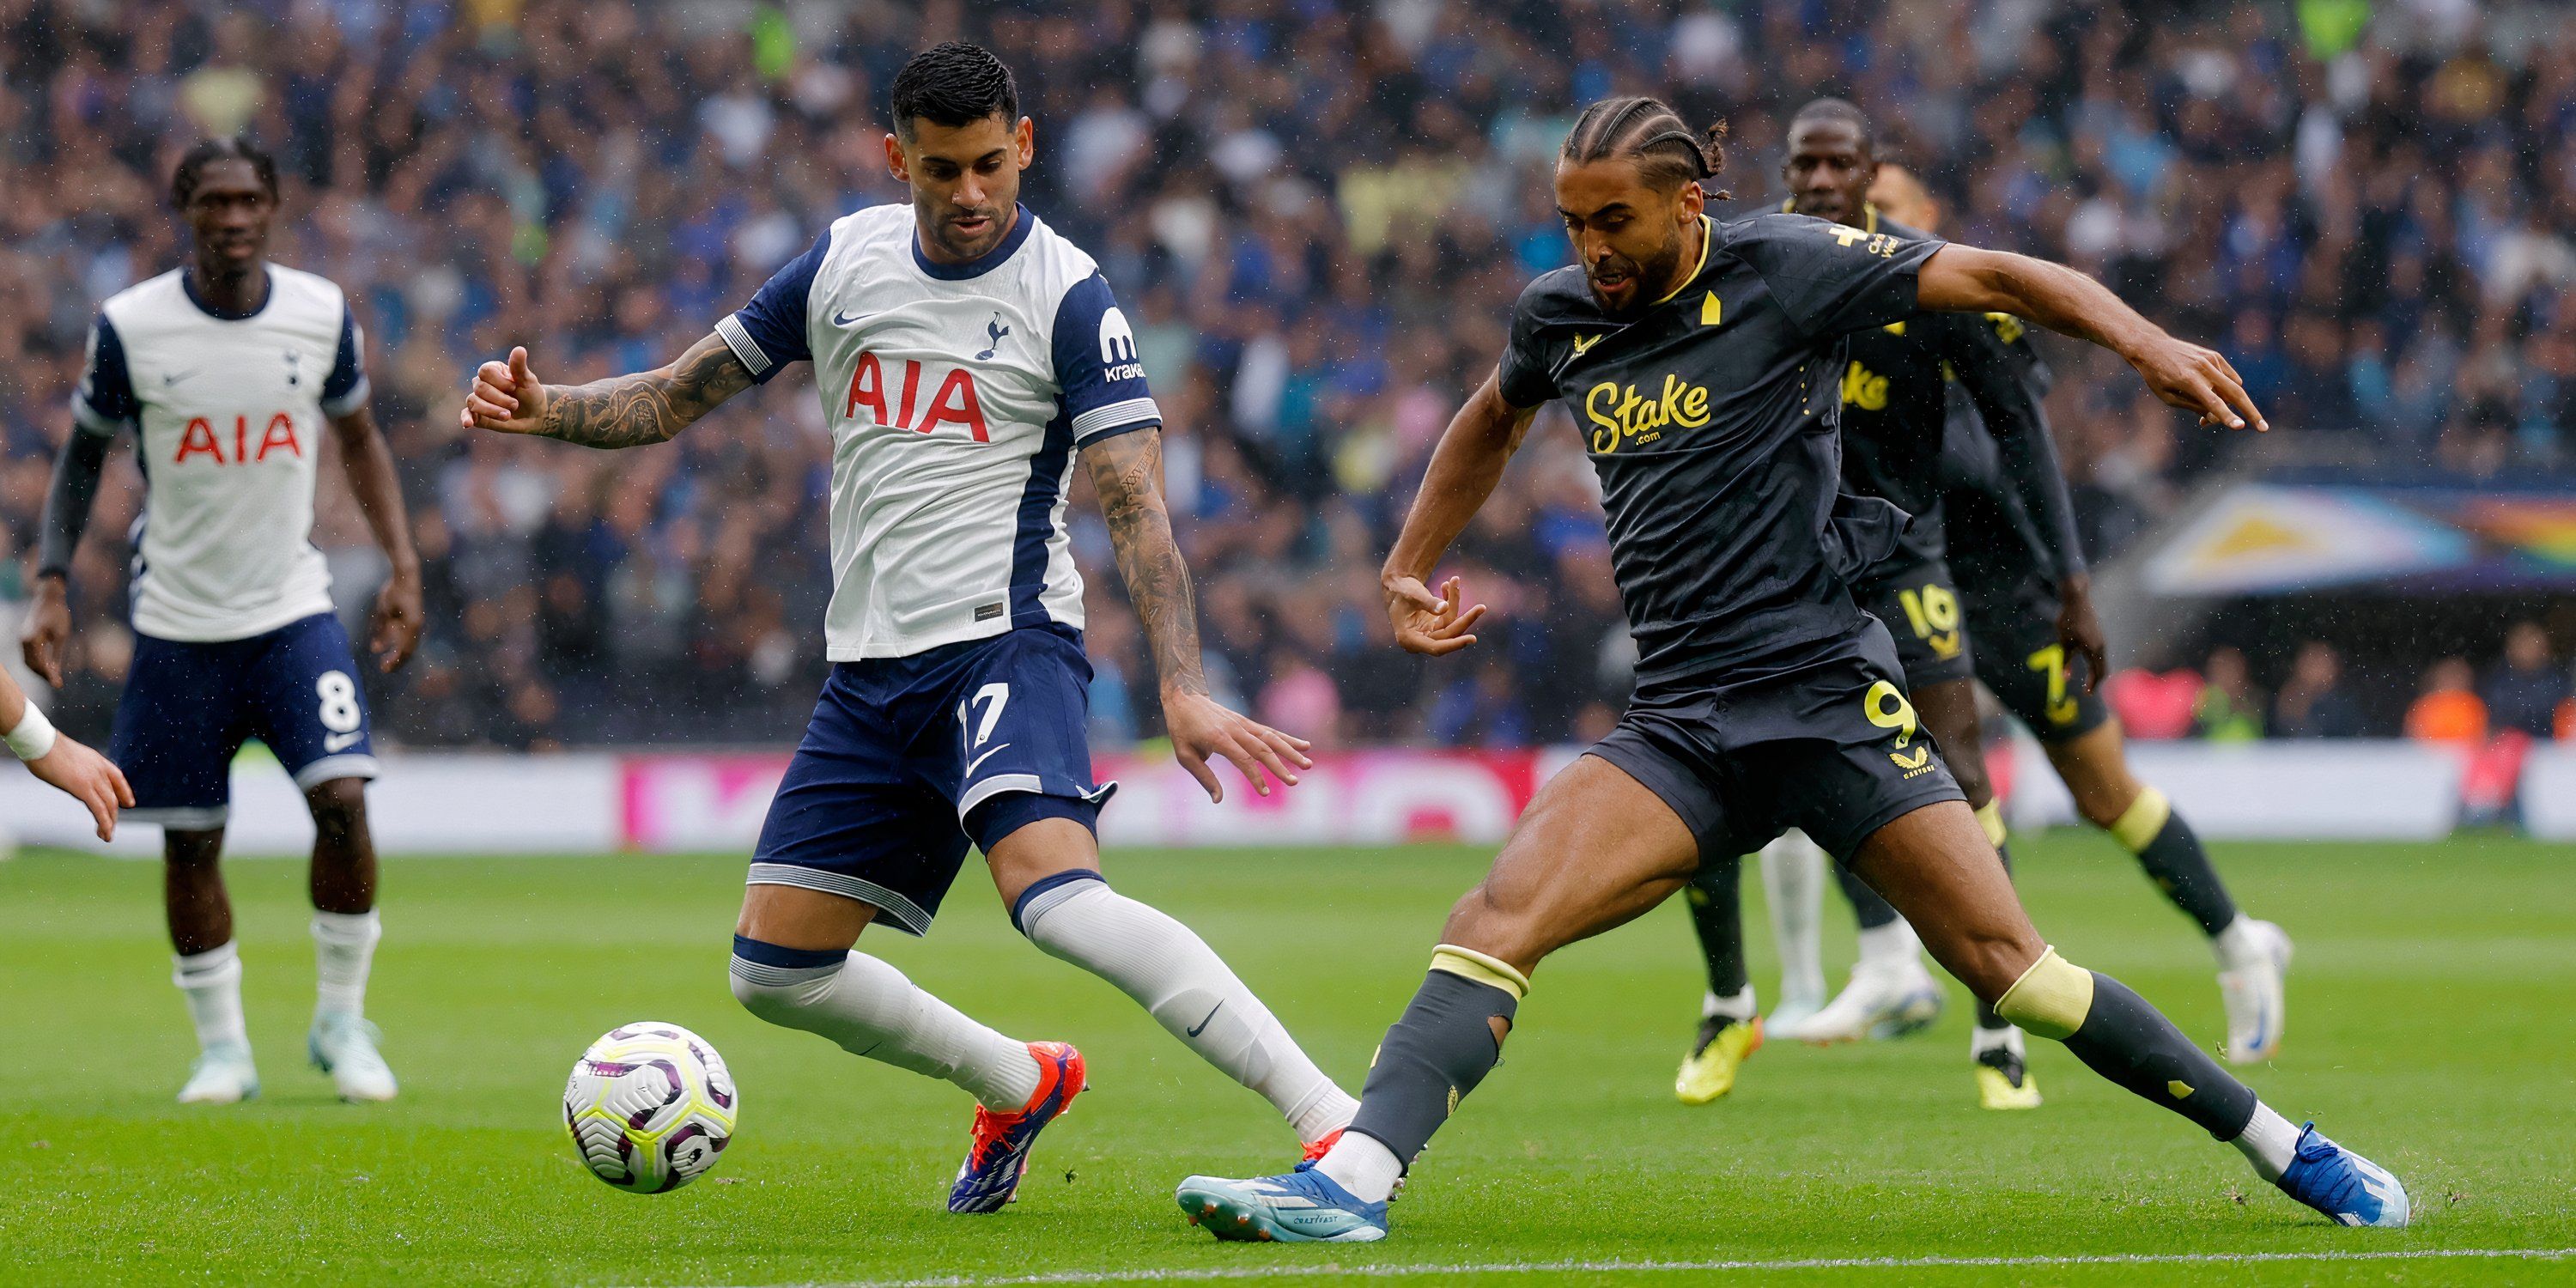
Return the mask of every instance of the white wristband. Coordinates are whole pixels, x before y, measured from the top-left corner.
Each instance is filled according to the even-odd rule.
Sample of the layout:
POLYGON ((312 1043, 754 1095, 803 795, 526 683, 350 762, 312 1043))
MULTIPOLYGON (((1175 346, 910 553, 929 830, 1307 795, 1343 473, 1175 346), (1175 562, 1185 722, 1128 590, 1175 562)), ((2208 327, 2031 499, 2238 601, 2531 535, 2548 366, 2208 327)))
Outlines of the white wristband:
POLYGON ((40 759, 50 753, 57 741, 57 732, 45 715, 32 701, 26 701, 22 721, 5 735, 6 746, 22 761, 40 759))

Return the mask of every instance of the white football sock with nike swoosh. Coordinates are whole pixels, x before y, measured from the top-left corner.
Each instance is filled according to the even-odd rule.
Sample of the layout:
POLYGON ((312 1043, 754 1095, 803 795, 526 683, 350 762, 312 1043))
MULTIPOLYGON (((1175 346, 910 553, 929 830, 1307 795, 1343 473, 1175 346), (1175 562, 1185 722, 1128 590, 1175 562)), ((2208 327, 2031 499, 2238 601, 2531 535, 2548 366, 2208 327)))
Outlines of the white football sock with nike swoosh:
POLYGON ((1142 1004, 1159 1023, 1213 1066, 1268 1098, 1309 1145, 1347 1125, 1358 1103, 1322 1073, 1263 1004, 1196 934, 1163 912, 1114 892, 1103 879, 1077 879, 1034 887, 1014 914, 1023 932, 1044 951, 1103 978, 1142 1004))

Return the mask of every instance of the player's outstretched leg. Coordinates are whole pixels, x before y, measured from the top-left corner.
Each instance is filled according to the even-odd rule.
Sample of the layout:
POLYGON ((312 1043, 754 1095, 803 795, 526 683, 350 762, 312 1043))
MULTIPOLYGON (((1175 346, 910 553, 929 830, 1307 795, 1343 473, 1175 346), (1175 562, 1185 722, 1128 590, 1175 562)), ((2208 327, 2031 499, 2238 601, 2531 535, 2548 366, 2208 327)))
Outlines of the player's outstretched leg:
POLYGON ((2218 980, 2228 1020, 2226 1056, 2239 1065, 2272 1059, 2280 1049, 2286 1018, 2284 978, 2292 957, 2292 941, 2278 925, 2242 914, 2192 829, 2160 790, 2138 781, 2129 771, 2119 725, 2110 721, 2076 738, 2047 745, 2047 753, 2083 815, 2133 853, 2156 886, 2208 936, 2219 967, 2218 980))
POLYGON ((1821 959, 1821 916, 1823 884, 1828 857, 1802 830, 1791 829, 1760 851, 1760 870, 1781 968, 1780 990, 1764 1027, 1800 1026, 1827 1002, 1821 959))
POLYGON ((1730 1092, 1742 1062, 1761 1046, 1764 1027, 1746 971, 1741 916, 1741 861, 1733 855, 1707 863, 1684 891, 1695 934, 1703 952, 1708 982, 1698 1029, 1676 1076, 1676 1095, 1684 1104, 1707 1104, 1730 1092))
POLYGON ((1061 1042, 1021 1043, 976 1022, 914 985, 893 965, 848 949, 878 910, 856 900, 803 888, 765 884, 749 886, 729 972, 732 992, 748 1011, 772 1023, 817 1034, 852 1053, 952 1083, 978 1100, 969 1150, 947 1200, 952 1213, 990 1213, 1012 1200, 1039 1131, 1064 1112, 1086 1084, 1079 1051, 1061 1042), (790 946, 835 941, 843 948, 790 946))
POLYGON ((2300 1201, 2347 1225, 2401 1226, 2408 1222, 2409 1200, 2401 1184, 2385 1170, 2307 1129, 2297 1130, 2179 1032, 2164 1016, 2114 979, 2070 964, 2039 938, 1999 866, 1983 861, 1989 847, 1973 816, 1962 804, 1947 802, 1918 809, 1881 828, 1860 845, 1852 865, 1919 925, 1936 928, 1926 944, 1947 969, 1994 1005, 2001 1017, 2037 1035, 2061 1041, 2090 1068, 2143 1098, 2178 1113, 2243 1152, 2260 1175, 2300 1201))
MULTIPOLYGON (((1357 1102, 1319 1070, 1262 1002, 1203 940, 1174 918, 1115 891, 1097 869, 1096 841, 1088 827, 1065 817, 1037 817, 1013 826, 1010 820, 989 821, 979 814, 969 829, 999 837, 986 853, 1018 928, 1046 953, 1087 970, 1123 991, 1201 1058, 1271 1102, 1311 1152, 1318 1152, 1349 1123, 1357 1102)), ((1004 796, 987 810, 1046 799, 1004 796)))
POLYGON ((243 969, 234 940, 232 913, 219 868, 223 829, 192 831, 165 828, 165 911, 174 949, 174 983, 183 993, 202 1050, 177 1098, 183 1104, 231 1104, 256 1097, 260 1088, 244 1022, 240 985, 243 969))
POLYGON ((341 778, 321 782, 305 793, 317 828, 309 876, 317 977, 316 1006, 308 1040, 308 1055, 316 1067, 332 1076, 341 1099, 353 1102, 387 1102, 397 1095, 398 1082, 378 1051, 379 1031, 364 1015, 365 990, 381 928, 375 905, 377 865, 365 808, 363 779, 341 778))
POLYGON ((1700 843, 1664 799, 1597 755, 1586 755, 1562 771, 1539 792, 1485 879, 1453 908, 1422 986, 1379 1048, 1352 1126, 1328 1152, 1288 1173, 1239 1181, 1195 1175, 1181 1182, 1175 1197, 1188 1219, 1226 1240, 1370 1241, 1387 1234, 1387 1204, 1408 1163, 1497 1062, 1534 966, 1557 947, 1621 925, 1673 894, 1699 865, 1700 843))

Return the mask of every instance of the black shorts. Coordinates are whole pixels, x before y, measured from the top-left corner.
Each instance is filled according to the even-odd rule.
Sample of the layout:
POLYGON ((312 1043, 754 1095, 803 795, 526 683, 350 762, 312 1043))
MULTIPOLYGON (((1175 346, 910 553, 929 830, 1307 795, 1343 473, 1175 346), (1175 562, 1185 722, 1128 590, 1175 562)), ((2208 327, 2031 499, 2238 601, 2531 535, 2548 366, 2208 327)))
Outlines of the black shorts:
POLYGON ((1703 856, 1731 857, 1756 851, 1790 827, 1801 828, 1828 852, 1845 861, 1876 830, 1924 805, 1965 799, 1906 697, 1887 630, 1873 624, 1815 663, 1737 683, 1710 676, 1641 684, 1616 729, 1589 750, 1655 792, 1691 828, 1703 856))
POLYGON ((1968 680, 1975 675, 1970 632, 1965 627, 1963 605, 1949 567, 1940 559, 1902 550, 1869 570, 1852 587, 1854 602, 1884 623, 1892 637, 1909 691, 1944 682, 1968 680))
POLYGON ((2045 743, 2072 741, 2106 724, 2111 714, 2099 695, 2088 687, 2089 667, 2081 656, 2068 653, 2059 641, 2055 625, 2060 603, 2053 587, 2037 576, 2023 578, 2000 594, 1970 581, 1966 595, 1966 614, 1973 642, 1975 673, 1996 696, 2000 703, 2045 743))

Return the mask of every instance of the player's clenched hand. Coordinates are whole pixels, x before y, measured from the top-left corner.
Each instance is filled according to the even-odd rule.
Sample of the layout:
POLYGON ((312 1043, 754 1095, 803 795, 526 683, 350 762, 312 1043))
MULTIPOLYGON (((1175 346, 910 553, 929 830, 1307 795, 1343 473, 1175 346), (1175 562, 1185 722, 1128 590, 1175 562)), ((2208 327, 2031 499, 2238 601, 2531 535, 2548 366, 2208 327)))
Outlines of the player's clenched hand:
POLYGON ((415 651, 424 628, 423 592, 418 572, 397 572, 380 591, 374 610, 374 623, 369 647, 378 657, 381 671, 389 674, 404 665, 415 651))
POLYGON ((134 807, 133 793, 120 769, 96 751, 66 735, 58 735, 53 748, 44 756, 25 763, 38 778, 77 798, 92 813, 98 837, 103 841, 112 840, 119 809, 134 807))
POLYGON ((2165 403, 2198 415, 2203 423, 2266 431, 2269 426, 2243 387, 2242 378, 2221 353, 2162 334, 2135 353, 2126 355, 2151 389, 2165 403))
POLYGON ((37 578, 35 596, 29 610, 22 641, 22 654, 27 667, 58 689, 63 685, 62 662, 71 627, 66 590, 61 580, 50 576, 37 578))
POLYGON ((2062 647, 2069 655, 2082 657, 2087 664, 2086 687, 2088 692, 2097 690, 2108 672, 2106 639, 2089 598, 2089 577, 2080 575, 2067 578, 2060 584, 2061 607, 2055 626, 2062 647))
POLYGON ((1399 644, 1408 651, 1433 656, 1445 655, 1473 644, 1478 638, 1467 631, 1487 612, 1484 604, 1462 609, 1462 583, 1458 577, 1449 577, 1435 596, 1416 576, 1397 576, 1384 581, 1388 610, 1399 644))
POLYGON ((530 373, 525 347, 513 347, 507 363, 487 362, 481 365, 460 416, 461 427, 524 434, 540 432, 546 404, 545 387, 530 373))
POLYGON ((1231 761, 1260 795, 1270 795, 1272 778, 1284 786, 1298 783, 1296 771, 1312 767, 1308 742, 1249 719, 1202 694, 1181 693, 1166 698, 1165 723, 1179 763, 1207 790, 1213 802, 1222 803, 1225 788, 1209 763, 1216 756, 1231 761))

